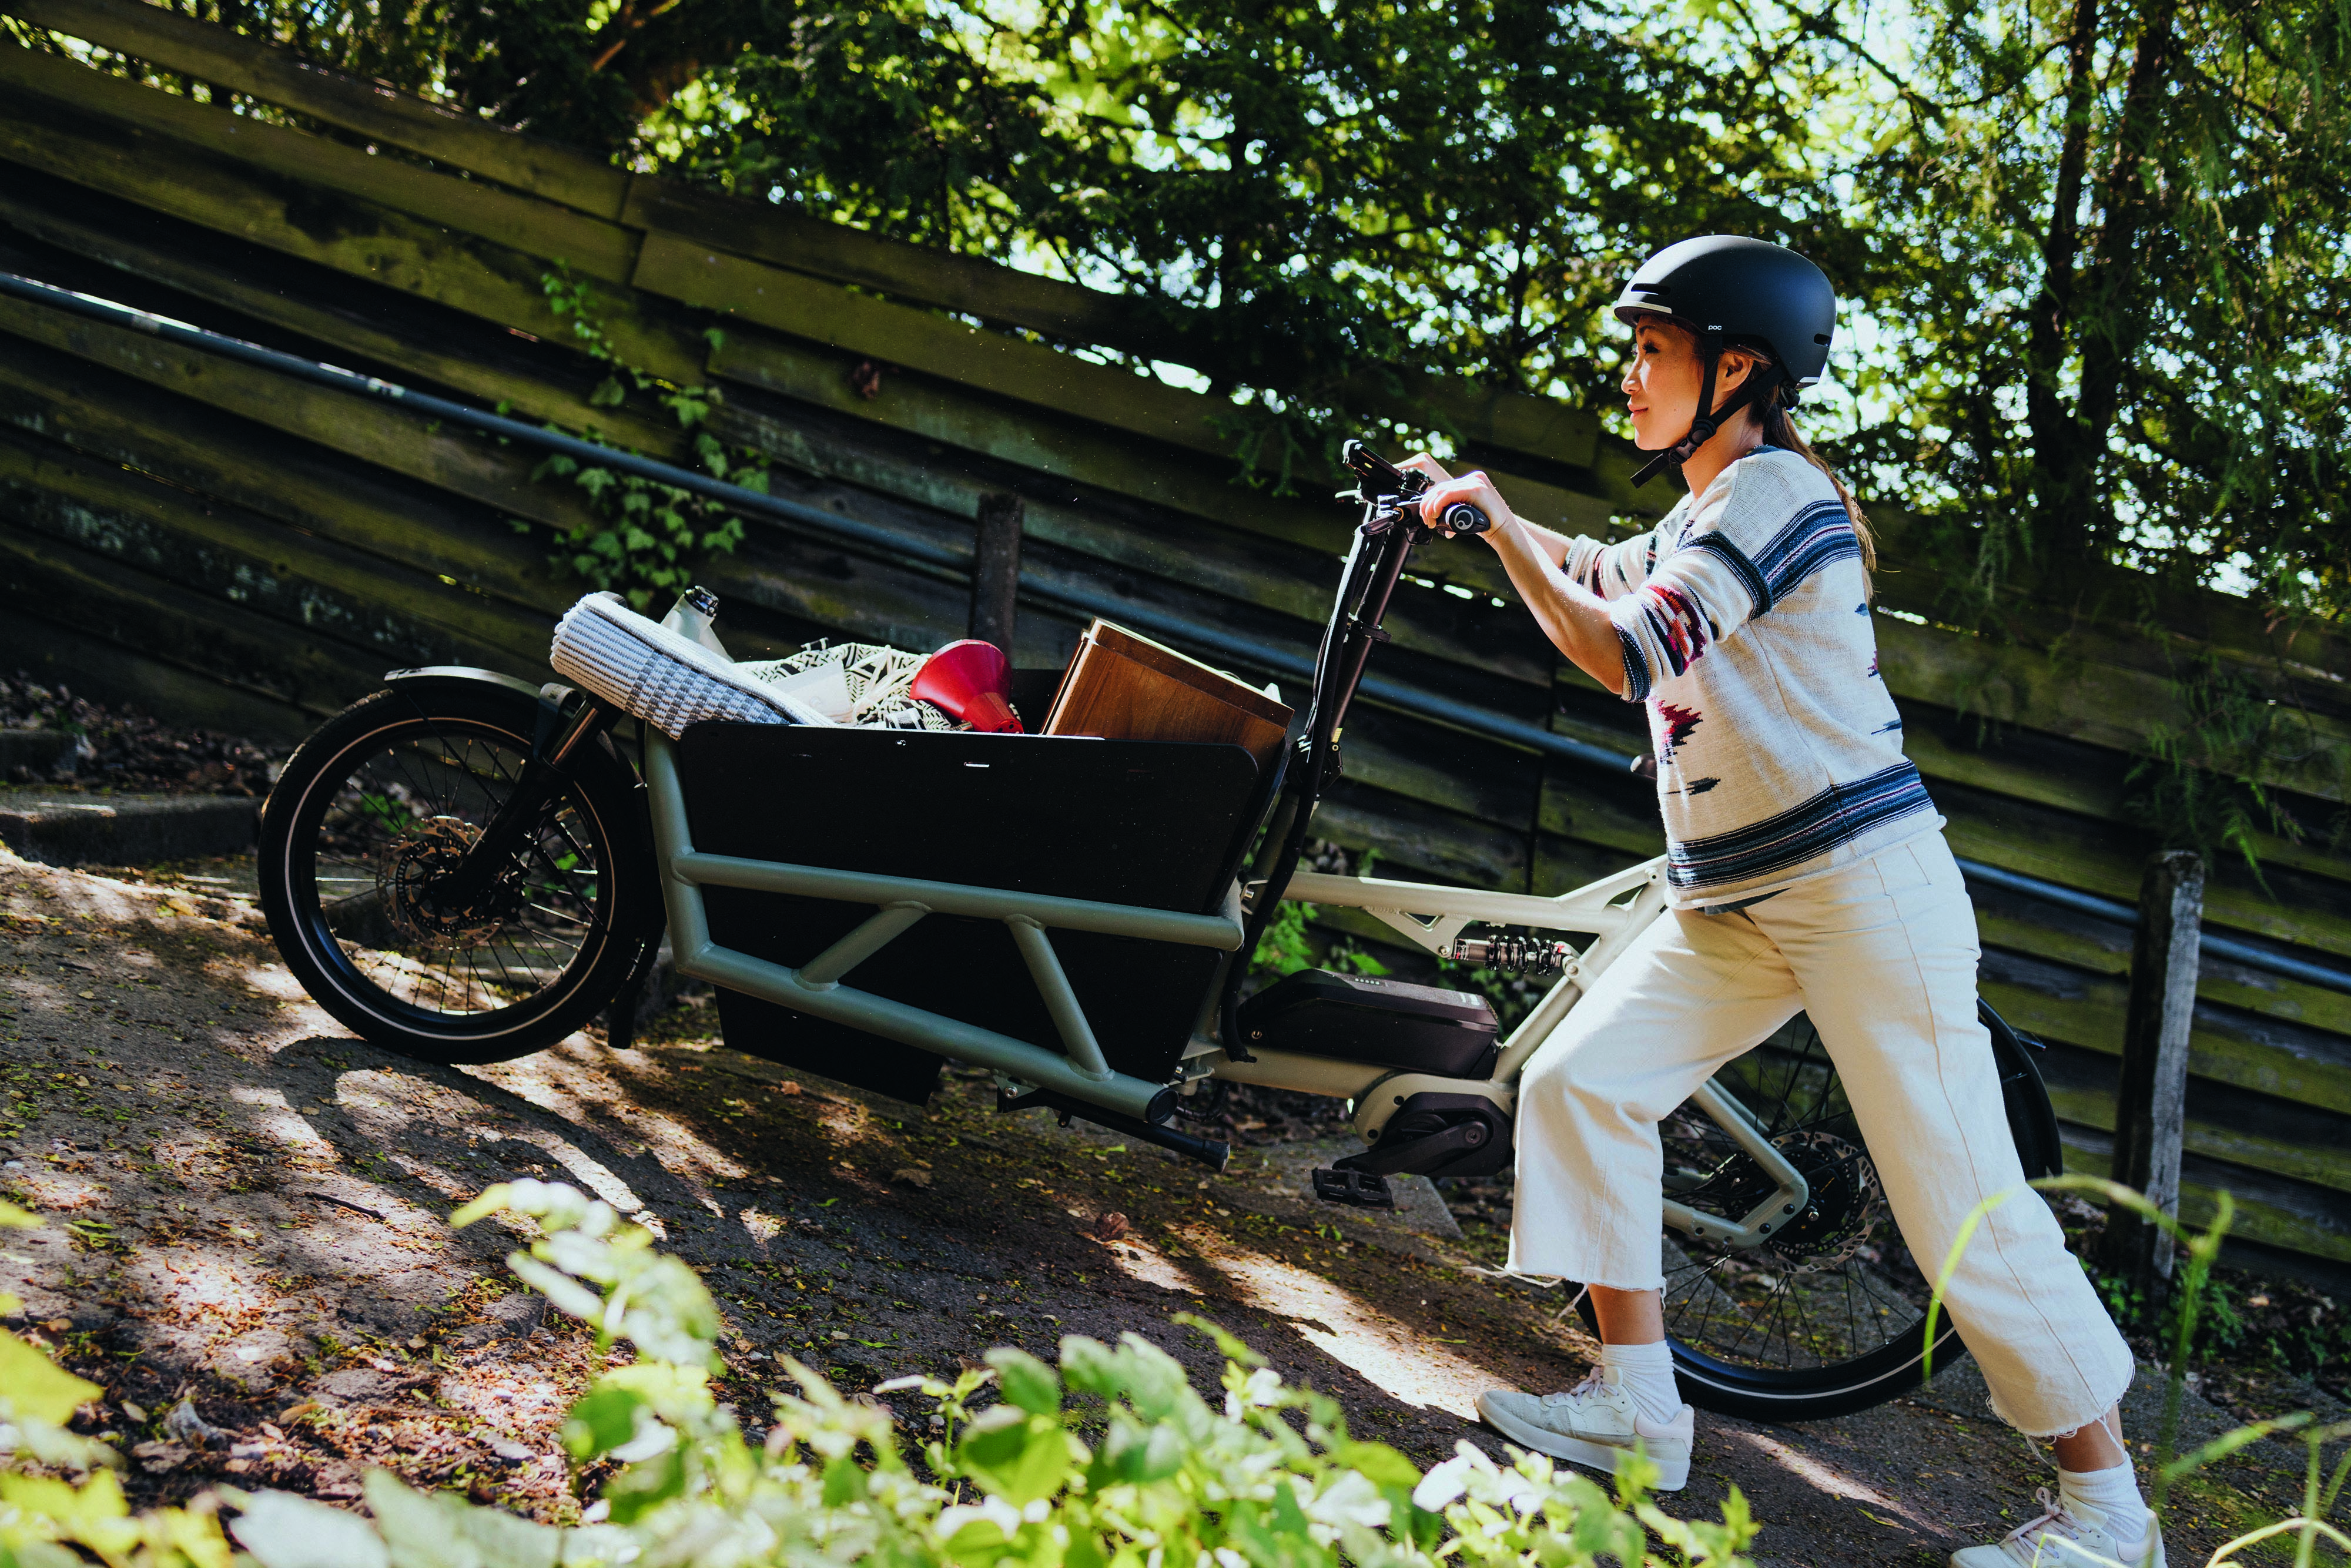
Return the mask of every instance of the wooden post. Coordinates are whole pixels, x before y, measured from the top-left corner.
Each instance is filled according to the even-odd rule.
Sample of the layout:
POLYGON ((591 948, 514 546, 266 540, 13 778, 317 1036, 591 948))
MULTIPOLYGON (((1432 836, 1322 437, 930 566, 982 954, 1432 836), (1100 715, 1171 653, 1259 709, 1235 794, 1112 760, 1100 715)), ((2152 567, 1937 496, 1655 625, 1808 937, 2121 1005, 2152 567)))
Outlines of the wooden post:
POLYGON ((1013 654, 1020 554, 1026 507, 1019 495, 989 494, 982 497, 977 507, 977 545, 972 579, 972 598, 967 636, 997 644, 1009 657, 1013 654))
MULTIPOLYGON (((2198 977, 2204 866, 2199 854, 2174 850, 2151 856, 2143 877, 2132 961, 2112 1167, 2112 1179, 2139 1190, 2168 1215, 2178 1210, 2189 1045, 2198 977)), ((2174 1247, 2170 1235, 2119 1206, 2110 1207, 2103 1252, 2107 1269, 2136 1285, 2150 1309, 2159 1302, 2171 1275, 2174 1247)))

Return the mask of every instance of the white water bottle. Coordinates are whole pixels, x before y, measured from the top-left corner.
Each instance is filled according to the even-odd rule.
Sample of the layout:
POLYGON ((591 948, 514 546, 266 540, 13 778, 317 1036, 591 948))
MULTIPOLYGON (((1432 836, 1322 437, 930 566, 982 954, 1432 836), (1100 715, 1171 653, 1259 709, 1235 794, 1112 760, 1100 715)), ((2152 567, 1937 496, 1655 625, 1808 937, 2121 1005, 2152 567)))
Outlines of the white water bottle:
POLYGON ((713 625, 719 605, 717 596, 697 584, 681 595, 661 623, 665 627, 678 632, 723 660, 733 661, 716 632, 713 625))

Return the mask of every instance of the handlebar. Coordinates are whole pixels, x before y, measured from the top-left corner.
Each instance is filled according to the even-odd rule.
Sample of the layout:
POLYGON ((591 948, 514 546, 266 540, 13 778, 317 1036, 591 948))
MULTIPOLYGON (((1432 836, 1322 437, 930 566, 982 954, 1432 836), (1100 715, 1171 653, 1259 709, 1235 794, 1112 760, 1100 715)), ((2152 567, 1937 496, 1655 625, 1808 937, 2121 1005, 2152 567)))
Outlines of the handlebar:
POLYGON ((1342 448, 1342 463, 1358 480, 1357 489, 1342 496, 1365 503, 1368 519, 1385 519, 1402 516, 1428 528, 1452 534, 1480 534, 1489 529, 1492 521, 1481 508, 1464 501, 1453 504, 1432 524, 1423 518, 1417 503, 1433 483, 1426 474, 1400 468, 1385 460, 1360 441, 1349 440, 1342 448))

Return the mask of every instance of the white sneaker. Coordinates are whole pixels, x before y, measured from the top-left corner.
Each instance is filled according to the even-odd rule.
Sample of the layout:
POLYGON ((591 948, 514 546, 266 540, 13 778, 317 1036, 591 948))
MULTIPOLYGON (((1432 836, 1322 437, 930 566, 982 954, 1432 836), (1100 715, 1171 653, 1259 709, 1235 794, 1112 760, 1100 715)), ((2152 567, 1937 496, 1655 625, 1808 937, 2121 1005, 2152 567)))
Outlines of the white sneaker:
POLYGON ((2150 1522, 2147 1537, 2119 1541, 2106 1527, 2102 1514, 2089 1508, 2070 1506, 2043 1487, 2036 1494, 2045 1511, 1997 1542, 1963 1549, 1951 1555, 1952 1568, 2167 1568, 2159 1529, 2150 1522))
POLYGON ((1614 1475, 1618 1460, 1633 1452, 1636 1441, 1660 1472, 1655 1490, 1673 1492, 1687 1485, 1693 1444, 1694 1416, 1690 1406, 1683 1404, 1671 1422, 1658 1423, 1641 1417, 1616 1369, 1595 1366, 1582 1383, 1568 1391, 1541 1396, 1499 1389, 1480 1394, 1476 1404, 1486 1423, 1521 1447, 1614 1475))

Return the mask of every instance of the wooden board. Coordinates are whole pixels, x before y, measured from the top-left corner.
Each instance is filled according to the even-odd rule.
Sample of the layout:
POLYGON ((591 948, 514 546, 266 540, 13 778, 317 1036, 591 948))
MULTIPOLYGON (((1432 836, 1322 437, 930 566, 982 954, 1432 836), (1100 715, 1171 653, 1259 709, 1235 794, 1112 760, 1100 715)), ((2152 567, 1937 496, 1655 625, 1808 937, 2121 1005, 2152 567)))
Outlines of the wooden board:
POLYGON ((1042 734, 1123 739, 1223 743, 1239 745, 1252 756, 1261 772, 1271 769, 1285 739, 1291 709, 1235 677, 1101 619, 1086 631, 1064 676, 1042 734))

